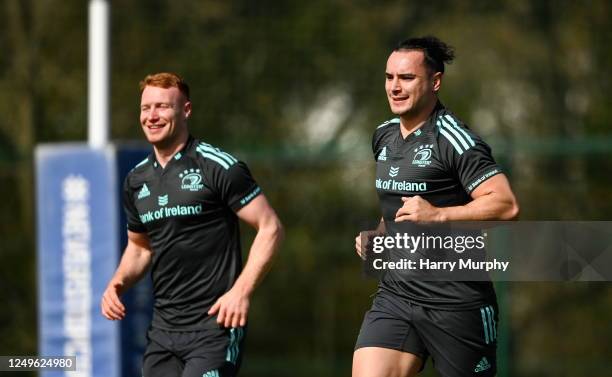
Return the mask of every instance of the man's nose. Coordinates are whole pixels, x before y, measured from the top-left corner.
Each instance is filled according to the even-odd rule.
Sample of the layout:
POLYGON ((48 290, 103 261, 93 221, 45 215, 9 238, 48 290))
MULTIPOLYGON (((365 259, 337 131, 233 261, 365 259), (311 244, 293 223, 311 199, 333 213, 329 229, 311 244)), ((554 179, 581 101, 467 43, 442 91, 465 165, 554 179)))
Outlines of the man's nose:
POLYGON ((398 77, 394 77, 392 81, 391 88, 393 91, 397 91, 401 89, 400 85, 399 84, 399 79, 398 77))
POLYGON ((155 106, 151 107, 149 114, 149 119, 157 119, 158 117, 158 111, 157 107, 153 107, 155 106))

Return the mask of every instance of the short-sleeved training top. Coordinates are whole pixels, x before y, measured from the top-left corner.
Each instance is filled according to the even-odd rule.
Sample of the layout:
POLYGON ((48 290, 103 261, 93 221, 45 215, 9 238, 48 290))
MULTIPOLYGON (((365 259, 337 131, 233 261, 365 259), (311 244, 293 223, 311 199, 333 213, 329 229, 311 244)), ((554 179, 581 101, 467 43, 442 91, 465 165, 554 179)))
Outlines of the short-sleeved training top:
POLYGON ((129 231, 148 234, 153 254, 151 273, 155 300, 152 327, 169 330, 198 330, 216 326, 216 321, 206 313, 217 299, 232 287, 242 268, 238 219, 235 213, 254 199, 261 191, 246 165, 229 154, 190 136, 185 146, 162 169, 152 153, 129 173, 124 182, 123 199, 129 231))
MULTIPOLYGON (((375 183, 384 220, 388 231, 392 230, 396 213, 403 204, 402 197, 419 195, 433 205, 439 207, 444 207, 464 205, 472 200, 470 195, 482 182, 495 175, 500 174, 501 170, 492 157, 490 147, 485 143, 439 102, 427 121, 404 139, 401 134, 399 118, 389 120, 378 127, 373 135, 372 147, 377 167, 375 183)), ((401 295, 418 304, 435 308, 460 310, 476 308, 494 299, 494 291, 490 281, 470 282, 438 281, 406 281, 398 271, 386 271, 380 283, 380 288, 401 295)))

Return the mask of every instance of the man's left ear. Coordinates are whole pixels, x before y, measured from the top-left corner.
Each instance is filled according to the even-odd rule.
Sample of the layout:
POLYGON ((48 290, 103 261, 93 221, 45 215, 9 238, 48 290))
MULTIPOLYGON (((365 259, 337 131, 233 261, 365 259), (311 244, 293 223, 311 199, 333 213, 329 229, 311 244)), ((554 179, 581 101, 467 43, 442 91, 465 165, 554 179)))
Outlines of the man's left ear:
POLYGON ((191 103, 192 102, 188 101, 184 104, 185 118, 187 119, 189 118, 191 113, 192 107, 191 103))
POLYGON ((441 72, 437 72, 433 75, 432 79, 432 83, 433 89, 434 92, 438 92, 441 86, 442 76, 443 75, 441 72))

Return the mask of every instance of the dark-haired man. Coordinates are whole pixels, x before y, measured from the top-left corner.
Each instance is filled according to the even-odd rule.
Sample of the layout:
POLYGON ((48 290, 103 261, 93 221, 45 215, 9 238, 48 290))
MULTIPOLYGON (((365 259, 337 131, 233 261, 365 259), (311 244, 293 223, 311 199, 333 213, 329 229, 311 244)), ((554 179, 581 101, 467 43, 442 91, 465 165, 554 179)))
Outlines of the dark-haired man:
POLYGON ((143 376, 221 377, 236 376, 243 354, 242 349, 251 294, 266 272, 282 237, 282 225, 245 164, 226 152, 193 138, 188 131, 187 122, 192 110, 188 84, 174 73, 158 73, 146 77, 141 83, 140 122, 147 141, 153 145, 153 152, 129 173, 124 182, 123 200, 128 226, 128 242, 119 266, 104 292, 101 303, 102 315, 111 320, 122 320, 127 313, 119 297, 150 269, 155 299, 152 323, 147 335, 148 343, 143 360, 143 376), (238 223, 239 218, 257 230, 244 270, 242 266, 238 223))
MULTIPOLYGON (((391 111, 398 117, 381 124, 374 133, 372 147, 377 166, 377 181, 392 179, 416 184, 388 186, 377 185, 382 214, 382 223, 391 226, 399 222, 440 222, 466 220, 508 220, 518 217, 518 205, 506 178, 491 156, 490 148, 439 102, 437 94, 442 84, 445 63, 450 63, 454 57, 453 50, 434 36, 404 40, 392 52, 387 60, 385 88, 391 111)), ((495 293, 490 282, 406 281, 388 270, 381 279, 372 307, 366 314, 357 341, 353 362, 353 377, 408 377, 416 375, 423 367, 428 356, 432 357, 436 369, 443 377, 470 376, 494 376, 496 372, 496 329, 498 317, 495 293)), ((361 255, 361 236, 356 237, 356 251, 361 255)))

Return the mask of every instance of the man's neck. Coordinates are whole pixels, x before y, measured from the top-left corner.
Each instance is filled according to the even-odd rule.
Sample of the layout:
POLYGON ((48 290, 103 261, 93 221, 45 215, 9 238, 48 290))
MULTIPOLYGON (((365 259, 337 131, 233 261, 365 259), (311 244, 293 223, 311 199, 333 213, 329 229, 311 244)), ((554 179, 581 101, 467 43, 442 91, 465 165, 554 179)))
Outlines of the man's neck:
POLYGON ((183 149, 187 142, 189 135, 186 133, 177 138, 177 142, 167 146, 160 146, 154 145, 153 147, 156 159, 163 169, 176 153, 183 149))
POLYGON ((431 114, 437 103, 437 99, 433 101, 416 114, 406 114, 400 115, 400 130, 403 138, 405 138, 413 132, 419 128, 427 121, 431 114))

